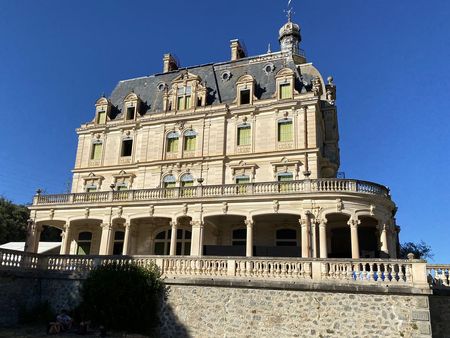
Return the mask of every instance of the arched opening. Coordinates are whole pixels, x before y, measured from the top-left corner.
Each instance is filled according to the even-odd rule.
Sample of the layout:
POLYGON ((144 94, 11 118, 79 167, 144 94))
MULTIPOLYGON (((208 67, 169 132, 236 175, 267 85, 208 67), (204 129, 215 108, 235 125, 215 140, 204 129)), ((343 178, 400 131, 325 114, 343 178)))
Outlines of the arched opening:
POLYGON ((327 235, 328 257, 331 258, 352 258, 351 245, 350 226, 347 224, 351 216, 341 213, 333 213, 326 215, 327 221, 327 235))
POLYGON ((76 253, 78 255, 90 255, 91 253, 92 236, 92 232, 84 231, 78 234, 76 253))
POLYGON ((361 222, 358 228, 358 234, 360 254, 360 258, 380 258, 379 243, 379 236, 377 226, 378 222, 375 218, 368 216, 363 216, 359 217, 361 222))
POLYGON ((204 220, 205 224, 203 246, 203 254, 211 256, 246 256, 246 230, 245 217, 238 215, 215 215, 205 217, 204 220))
MULTIPOLYGON (((158 232, 155 237, 154 244, 154 255, 170 255, 170 249, 172 233, 172 229, 165 229, 158 232)), ((191 231, 187 229, 183 228, 178 228, 176 235, 176 255, 190 255, 191 243, 191 231)))
POLYGON ((38 225, 40 228, 39 238, 36 239, 36 243, 35 250, 37 253, 54 254, 59 254, 61 249, 62 236, 62 230, 66 222, 55 220, 50 220, 52 221, 38 222, 38 225))
POLYGON ((95 255, 99 254, 100 250, 101 237, 102 231, 100 225, 102 222, 102 220, 94 219, 82 219, 76 220, 70 222, 69 238, 67 239, 68 243, 68 252, 72 254, 87 255, 95 255))

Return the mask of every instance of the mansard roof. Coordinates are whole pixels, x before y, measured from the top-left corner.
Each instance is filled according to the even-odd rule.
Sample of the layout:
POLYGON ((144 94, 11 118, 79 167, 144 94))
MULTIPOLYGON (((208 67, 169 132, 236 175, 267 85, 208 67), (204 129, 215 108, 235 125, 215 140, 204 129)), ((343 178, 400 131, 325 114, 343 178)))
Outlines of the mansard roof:
POLYGON ((221 63, 213 63, 179 69, 174 71, 121 81, 117 85, 113 91, 110 98, 113 107, 111 119, 122 116, 124 100, 130 92, 134 92, 142 102, 140 110, 141 116, 163 111, 163 98, 166 88, 170 88, 171 83, 187 71, 191 74, 196 75, 207 88, 207 105, 212 106, 222 104, 232 104, 236 97, 236 83, 238 79, 247 74, 252 76, 255 81, 255 94, 258 99, 268 99, 273 97, 276 91, 276 83, 275 78, 280 69, 287 68, 293 70, 296 78, 295 88, 299 92, 306 92, 311 90, 311 82, 314 77, 321 76, 311 64, 303 64, 300 68, 291 55, 278 52, 221 63), (229 76, 224 76, 225 72, 229 76))

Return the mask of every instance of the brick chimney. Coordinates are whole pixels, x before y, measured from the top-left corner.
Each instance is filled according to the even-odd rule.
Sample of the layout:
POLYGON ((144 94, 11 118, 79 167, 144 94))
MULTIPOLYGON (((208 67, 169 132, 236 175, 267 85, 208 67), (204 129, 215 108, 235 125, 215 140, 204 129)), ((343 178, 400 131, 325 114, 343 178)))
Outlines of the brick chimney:
POLYGON ((232 39, 234 40, 230 40, 231 46, 230 44, 231 50, 231 60, 234 61, 239 59, 244 58, 247 56, 245 51, 242 45, 238 39, 232 39))
POLYGON ((168 54, 164 54, 163 61, 163 72, 166 73, 172 71, 177 70, 179 67, 178 63, 174 56, 169 53, 168 54))

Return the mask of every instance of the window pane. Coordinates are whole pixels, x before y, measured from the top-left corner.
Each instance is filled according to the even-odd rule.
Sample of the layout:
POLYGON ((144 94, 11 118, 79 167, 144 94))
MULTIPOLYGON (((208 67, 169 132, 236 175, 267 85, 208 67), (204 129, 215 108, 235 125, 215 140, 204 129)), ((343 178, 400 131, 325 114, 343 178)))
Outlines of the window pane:
POLYGON ((181 182, 183 187, 192 187, 193 185, 193 181, 183 181, 181 182))
POLYGON ((169 138, 168 141, 168 147, 167 151, 170 152, 177 152, 178 150, 178 138, 169 138))
POLYGON ((243 127, 239 127, 238 130, 238 145, 250 145, 251 143, 251 128, 250 126, 247 126, 243 127))
POLYGON ((196 141, 196 136, 185 136, 185 151, 195 151, 196 141))
POLYGON ((166 232, 165 231, 161 231, 163 232, 158 233, 155 238, 156 239, 165 239, 166 232))
POLYGON ((191 243, 189 242, 185 242, 184 245, 184 250, 183 255, 190 255, 191 243))
POLYGON ((289 173, 287 174, 282 174, 278 175, 278 181, 283 182, 288 181, 292 181, 293 179, 293 175, 289 173))
POLYGON ((101 158, 102 144, 100 143, 95 143, 97 144, 93 144, 92 152, 91 155, 91 159, 94 160, 100 160, 101 158))
POLYGON ((126 234, 122 231, 116 231, 114 235, 114 240, 124 240, 124 234, 126 234))
POLYGON ((90 232, 81 232, 80 234, 79 232, 78 240, 90 241, 92 238, 92 233, 90 232))
POLYGON ((185 239, 191 239, 191 231, 185 230, 185 239))
POLYGON ((184 98, 183 96, 179 96, 177 99, 177 104, 178 110, 184 110, 185 108, 184 102, 184 98))
POLYGON ((288 121, 286 122, 279 122, 278 127, 278 141, 281 142, 292 141, 292 121, 288 121))
POLYGON ((291 98, 292 94, 291 96, 292 90, 291 92, 291 87, 290 83, 286 83, 288 84, 281 84, 280 87, 280 99, 286 99, 291 98))
POLYGON ((91 186, 86 188, 86 192, 94 192, 98 189, 94 186, 91 186))
POLYGON ((248 183, 250 182, 250 178, 248 177, 238 177, 240 178, 236 178, 236 183, 239 184, 243 184, 248 183))
POLYGON ((122 145, 122 150, 121 155, 122 157, 126 157, 131 156, 132 152, 133 139, 128 139, 127 140, 123 140, 122 145))
POLYGON ((250 104, 250 90, 248 89, 244 90, 241 90, 240 93, 240 104, 250 104))
POLYGON ((122 191, 127 190, 127 186, 125 185, 118 185, 117 188, 118 191, 122 191))
POLYGON ((154 247, 154 251, 155 255, 164 255, 165 253, 164 251, 165 243, 161 242, 156 242, 154 247))
POLYGON ((106 121, 106 112, 104 111, 100 111, 102 112, 98 112, 98 118, 97 123, 100 124, 104 124, 106 121))
POLYGON ((185 99, 185 109, 187 109, 191 108, 191 96, 186 96, 185 99))
POLYGON ((176 183, 174 182, 165 182, 165 188, 174 188, 176 187, 176 183))

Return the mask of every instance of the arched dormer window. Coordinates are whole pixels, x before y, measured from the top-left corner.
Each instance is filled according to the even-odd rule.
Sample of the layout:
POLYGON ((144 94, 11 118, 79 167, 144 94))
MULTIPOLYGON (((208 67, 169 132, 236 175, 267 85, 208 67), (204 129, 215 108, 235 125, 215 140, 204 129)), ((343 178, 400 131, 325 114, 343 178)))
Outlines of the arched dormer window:
POLYGON ((287 68, 283 68, 277 73, 276 77, 276 91, 277 99, 281 100, 288 99, 292 99, 294 94, 294 73, 291 69, 287 68))
POLYGON ((290 118, 285 118, 278 121, 278 142, 289 142, 293 140, 293 126, 292 119, 290 118))
POLYGON ((95 124, 100 125, 106 124, 108 117, 110 113, 111 105, 110 101, 106 98, 102 96, 102 97, 97 100, 95 106, 96 106, 96 110, 95 121, 94 119, 95 124))
POLYGON ((132 121, 136 120, 137 114, 139 113, 139 109, 141 104, 141 101, 139 97, 133 92, 131 92, 125 97, 124 102, 124 120, 127 121, 132 121))
POLYGON ((164 109, 167 111, 173 110, 180 111, 192 109, 206 105, 206 88, 202 83, 200 77, 186 71, 177 77, 172 82, 171 88, 164 96, 164 109))
POLYGON ((243 146, 250 145, 251 143, 251 125, 248 123, 244 123, 237 126, 237 145, 239 146, 243 146))
POLYGON ((197 133, 193 130, 189 130, 184 133, 184 148, 183 150, 187 152, 194 151, 196 150, 196 145, 197 133))
POLYGON ((167 152, 170 153, 174 153, 178 152, 179 134, 179 133, 175 131, 171 131, 167 136, 167 152))
POLYGON ((240 77, 236 83, 237 93, 237 104, 240 105, 253 104, 254 98, 254 91, 255 83, 253 77, 249 75, 245 75, 240 77))

